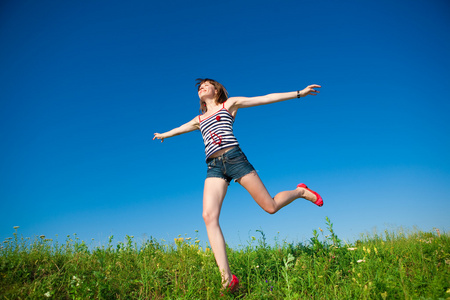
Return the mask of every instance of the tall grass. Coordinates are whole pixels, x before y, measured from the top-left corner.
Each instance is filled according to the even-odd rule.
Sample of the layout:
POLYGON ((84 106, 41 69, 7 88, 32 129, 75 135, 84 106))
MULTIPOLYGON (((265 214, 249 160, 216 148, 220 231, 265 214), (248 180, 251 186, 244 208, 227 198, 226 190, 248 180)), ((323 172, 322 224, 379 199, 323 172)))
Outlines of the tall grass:
MULTIPOLYGON (((445 299, 450 297, 450 235, 437 232, 385 232, 380 235, 366 236, 352 245, 343 244, 334 231, 332 222, 326 217, 327 232, 313 230, 313 235, 309 241, 297 244, 275 241, 275 245, 268 245, 264 232, 258 231, 259 238, 252 237, 245 246, 238 249, 227 249, 232 270, 240 280, 240 287, 236 295, 225 294, 223 298, 252 299, 445 299)), ((68 236, 64 244, 41 237, 33 239, 19 237, 16 229, 12 237, 3 242, 0 251, 0 298, 5 299, 215 299, 220 297, 221 278, 210 249, 201 247, 198 238, 175 237, 174 243, 160 242, 151 237, 138 246, 133 237, 127 236, 125 241, 112 246, 113 236, 107 245, 91 249, 76 236, 68 236)))

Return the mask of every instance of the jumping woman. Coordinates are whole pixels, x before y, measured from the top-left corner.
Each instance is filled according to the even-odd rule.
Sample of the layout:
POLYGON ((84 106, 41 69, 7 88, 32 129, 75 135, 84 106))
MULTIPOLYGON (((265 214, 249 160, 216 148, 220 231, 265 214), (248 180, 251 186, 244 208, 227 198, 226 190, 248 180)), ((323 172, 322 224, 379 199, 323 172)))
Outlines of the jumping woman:
POLYGON ((154 139, 159 139, 163 142, 167 138, 200 129, 204 141, 207 169, 207 176, 204 184, 203 201, 203 218, 205 222, 209 241, 222 277, 223 287, 233 293, 237 289, 239 281, 236 276, 231 273, 226 252, 225 241, 219 223, 219 217, 223 201, 229 184, 233 180, 243 186, 262 209, 269 213, 273 214, 296 199, 303 198, 319 206, 323 205, 322 197, 316 192, 311 190, 303 183, 298 184, 294 190, 280 192, 272 198, 262 182, 256 171, 240 148, 237 140, 233 133, 233 125, 238 109, 268 104, 311 95, 317 95, 320 85, 310 85, 302 90, 284 93, 276 93, 255 97, 228 97, 228 93, 224 86, 215 80, 207 79, 197 79, 198 95, 200 99, 200 110, 202 114, 181 126, 164 133, 154 133, 154 139))

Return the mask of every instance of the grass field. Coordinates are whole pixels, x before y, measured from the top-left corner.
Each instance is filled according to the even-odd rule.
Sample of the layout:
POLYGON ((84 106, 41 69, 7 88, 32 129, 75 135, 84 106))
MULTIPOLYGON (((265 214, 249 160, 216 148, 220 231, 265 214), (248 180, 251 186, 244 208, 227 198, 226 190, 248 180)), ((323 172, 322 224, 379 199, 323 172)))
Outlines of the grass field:
MULTIPOLYGON (((267 242, 263 232, 257 231, 258 237, 251 237, 246 246, 228 250, 230 266, 240 280, 240 287, 237 293, 224 295, 221 299, 450 299, 450 236, 437 230, 432 232, 387 232, 363 237, 352 245, 344 244, 334 232, 332 223, 326 218, 326 230, 314 230, 309 241, 297 244, 278 241, 267 242)), ((0 299, 216 299, 220 298, 220 275, 210 248, 201 248, 199 239, 179 236, 169 243, 151 238, 139 244, 130 236, 113 246, 113 236, 107 245, 90 249, 87 244, 75 236, 68 236, 64 243, 53 241, 42 236, 31 239, 20 236, 16 227, 12 237, 4 241, 0 250, 0 299)))

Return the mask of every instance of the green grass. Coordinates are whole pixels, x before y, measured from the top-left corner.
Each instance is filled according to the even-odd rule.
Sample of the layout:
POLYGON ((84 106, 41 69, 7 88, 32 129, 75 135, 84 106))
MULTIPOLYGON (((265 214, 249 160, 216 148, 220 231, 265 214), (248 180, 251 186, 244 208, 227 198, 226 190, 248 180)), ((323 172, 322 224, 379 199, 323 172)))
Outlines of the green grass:
MULTIPOLYGON (((332 223, 326 218, 327 233, 314 231, 309 242, 296 244, 276 241, 269 245, 263 232, 258 230, 259 239, 251 238, 247 246, 228 250, 230 266, 240 280, 240 288, 235 295, 225 294, 224 299, 450 299, 450 235, 437 232, 385 232, 381 235, 365 236, 352 245, 345 245, 334 232, 332 223)), ((108 245, 91 249, 77 237, 67 237, 65 244, 39 237, 34 240, 18 236, 17 227, 14 237, 3 242, 0 251, 0 299, 217 299, 220 295, 220 275, 211 250, 201 248, 198 238, 176 238, 174 243, 161 242, 151 238, 139 245, 128 235, 125 241, 112 246, 112 236, 108 245)))

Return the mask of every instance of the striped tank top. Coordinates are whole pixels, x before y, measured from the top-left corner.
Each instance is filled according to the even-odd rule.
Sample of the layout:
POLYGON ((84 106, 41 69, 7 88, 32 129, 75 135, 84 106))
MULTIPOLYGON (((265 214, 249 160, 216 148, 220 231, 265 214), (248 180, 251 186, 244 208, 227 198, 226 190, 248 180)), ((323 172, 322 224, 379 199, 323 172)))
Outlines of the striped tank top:
POLYGON ((201 121, 201 116, 199 116, 200 130, 202 134, 205 146, 206 160, 214 153, 219 150, 233 146, 238 146, 239 144, 233 132, 233 128, 234 118, 227 109, 223 106, 221 109, 212 115, 208 117, 201 121))

